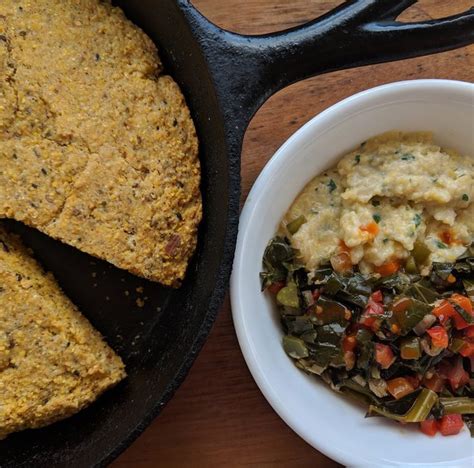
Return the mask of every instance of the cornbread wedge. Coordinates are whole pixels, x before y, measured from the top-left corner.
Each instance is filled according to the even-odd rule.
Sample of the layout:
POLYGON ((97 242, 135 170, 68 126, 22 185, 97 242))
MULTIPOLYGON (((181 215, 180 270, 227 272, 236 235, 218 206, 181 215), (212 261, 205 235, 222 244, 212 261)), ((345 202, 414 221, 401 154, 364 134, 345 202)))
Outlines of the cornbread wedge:
POLYGON ((11 433, 25 429, 45 426, 74 414, 92 402, 102 393, 117 383, 125 377, 124 365, 121 360, 103 340, 101 336, 81 314, 62 292, 51 275, 45 273, 16 238, 8 233, 0 226, 0 439, 11 433))
POLYGON ((127 20, 120 9, 112 6, 109 1, 88 0, 1 0, 0 5, 0 75, 6 79, 0 80, 0 217, 13 218, 38 229, 46 234, 140 276, 175 287, 184 277, 189 259, 195 249, 198 225, 201 219, 200 169, 195 129, 183 96, 172 78, 162 74, 162 66, 154 44, 143 32, 127 20))

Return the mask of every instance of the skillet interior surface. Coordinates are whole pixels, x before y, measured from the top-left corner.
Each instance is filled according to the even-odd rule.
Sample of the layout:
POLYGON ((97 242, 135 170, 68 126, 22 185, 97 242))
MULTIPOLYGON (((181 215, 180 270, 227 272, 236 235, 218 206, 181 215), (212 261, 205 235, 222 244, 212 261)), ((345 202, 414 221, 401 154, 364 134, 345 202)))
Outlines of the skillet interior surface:
POLYGON ((197 128, 202 168, 203 221, 200 227, 198 246, 182 287, 174 290, 143 280, 49 238, 18 223, 8 222, 9 226, 21 235, 47 270, 52 271, 66 293, 125 361, 129 377, 114 389, 103 395, 95 404, 71 418, 46 428, 14 434, 0 442, 0 466, 87 466, 107 462, 123 450, 141 431, 171 396, 192 363, 209 330, 223 297, 230 268, 238 217, 239 181, 238 171, 230 180, 229 162, 221 115, 206 64, 185 20, 174 1, 139 0, 122 2, 127 15, 157 43, 166 70, 180 85, 185 95, 197 128), (136 298, 146 298, 143 307, 137 307, 136 298), (137 293, 137 288, 144 288, 142 293, 137 293))

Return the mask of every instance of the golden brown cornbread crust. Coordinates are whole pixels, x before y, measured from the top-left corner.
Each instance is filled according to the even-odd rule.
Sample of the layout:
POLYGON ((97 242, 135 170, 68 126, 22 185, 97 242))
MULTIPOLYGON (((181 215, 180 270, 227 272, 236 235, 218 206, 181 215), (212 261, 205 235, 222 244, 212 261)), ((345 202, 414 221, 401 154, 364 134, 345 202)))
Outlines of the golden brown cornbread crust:
POLYGON ((103 340, 99 334, 61 291, 52 276, 44 272, 17 239, 0 227, 0 439, 13 432, 28 428, 35 428, 47 425, 77 412, 93 401, 102 393, 125 377, 124 365, 121 360, 103 340))
POLYGON ((201 219, 200 170, 195 129, 184 99, 176 83, 168 76, 161 75, 162 68, 155 46, 145 34, 126 19, 121 10, 99 0, 1 0, 0 5, 0 152, 0 217, 14 218, 38 229, 51 236, 140 276, 174 286, 184 277, 188 262, 196 246, 197 227, 201 219))

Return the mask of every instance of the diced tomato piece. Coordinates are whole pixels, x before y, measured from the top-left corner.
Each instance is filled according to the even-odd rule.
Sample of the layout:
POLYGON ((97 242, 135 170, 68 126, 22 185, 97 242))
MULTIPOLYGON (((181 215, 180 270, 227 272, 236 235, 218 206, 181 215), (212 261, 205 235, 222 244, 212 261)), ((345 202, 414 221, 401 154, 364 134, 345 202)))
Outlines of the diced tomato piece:
POLYGON ((472 342, 466 342, 463 347, 459 350, 459 354, 464 357, 473 357, 474 355, 474 343, 472 342))
POLYGON ((376 266, 374 267, 374 271, 382 276, 389 276, 397 272, 400 268, 400 262, 396 260, 392 260, 385 263, 380 266, 376 266))
POLYGON ((457 330, 461 330, 466 328, 470 325, 464 319, 458 312, 455 312, 455 316, 454 314, 452 318, 453 320, 454 326, 457 330))
POLYGON ((456 312, 453 306, 446 300, 442 300, 432 311, 433 315, 435 315, 438 319, 442 325, 445 325, 448 321, 456 312))
POLYGON ((426 420, 421 422, 420 425, 420 430, 425 434, 429 436, 433 436, 437 433, 438 429, 438 425, 436 420, 434 419, 428 419, 426 420))
POLYGON ((379 343, 375 343, 375 358, 376 362, 380 365, 382 369, 386 369, 390 367, 390 366, 394 361, 394 355, 390 347, 387 345, 379 343))
POLYGON ((439 393, 444 388, 445 384, 445 379, 435 373, 432 377, 428 379, 428 378, 425 377, 422 382, 425 387, 437 393, 439 393))
POLYGON ((390 394, 397 400, 413 392, 415 388, 407 378, 402 377, 398 377, 387 381, 387 388, 390 394))
POLYGON ((450 414, 442 417, 438 422, 438 428, 443 436, 455 435, 459 433, 463 427, 463 423, 462 416, 458 414, 450 414))
POLYGON ((435 326, 427 330, 427 332, 431 339, 433 345, 439 348, 447 348, 449 343, 449 339, 448 334, 445 328, 441 326, 435 326))
POLYGON ((275 295, 285 286, 285 283, 283 282, 277 282, 270 284, 267 288, 267 290, 271 293, 275 295))
POLYGON ((354 350, 357 346, 357 340, 355 336, 354 335, 351 335, 344 337, 342 344, 343 351, 345 352, 350 351, 354 351, 354 350))
POLYGON ((352 269, 353 265, 349 253, 345 252, 341 252, 332 256, 330 259, 330 263, 334 270, 339 273, 343 273, 348 271, 352 269))
POLYGON ((474 316, 473 311, 473 307, 472 303, 468 297, 456 293, 451 296, 451 299, 459 305, 465 310, 469 313, 474 316))
POLYGON ((455 359, 450 362, 448 360, 444 360, 438 365, 437 370, 439 375, 444 378, 447 378, 453 391, 456 390, 464 385, 469 382, 469 376, 468 372, 464 369, 463 364, 463 360, 461 356, 457 356, 455 359))
POLYGON ((359 320, 359 323, 365 327, 369 327, 370 328, 377 320, 377 316, 373 315, 370 316, 366 314, 365 314, 361 316, 359 320))
POLYGON ((378 291, 373 292, 370 297, 374 302, 381 303, 383 302, 383 298, 382 291, 380 290, 376 290, 378 291))
POLYGON ((455 237, 452 231, 450 230, 446 230, 441 233, 440 238, 444 243, 449 245, 455 241, 455 237))
POLYGON ((382 301, 383 299, 381 291, 375 291, 370 297, 367 304, 365 311, 364 316, 381 315, 384 313, 384 309, 382 301))
POLYGON ((444 379, 447 379, 451 371, 452 365, 447 359, 443 359, 437 366, 436 369, 437 375, 444 379))
POLYGON ((380 327, 380 322, 381 322, 378 316, 376 315, 365 315, 365 314, 359 319, 359 323, 362 327, 367 328, 373 331, 377 331, 380 327))
POLYGON ((474 338, 474 325, 471 325, 463 330, 463 332, 464 336, 470 338, 474 338))
MULTIPOLYGON (((473 307, 471 302, 469 298, 465 296, 458 294, 453 294, 450 299, 457 304, 468 313, 473 317, 474 317, 473 307)), ((458 330, 467 328, 471 325, 463 319, 463 318, 456 310, 454 316, 453 314, 453 318, 455 326, 458 330)))
MULTIPOLYGON (((434 308, 432 312, 438 319, 442 325, 446 325, 449 319, 452 319, 454 325, 456 329, 460 330, 469 327, 469 325, 455 309, 453 305, 446 300, 443 300, 434 308)), ((450 298, 459 305, 464 308, 461 304, 467 304, 465 300, 466 298, 470 303, 469 299, 463 296, 455 294, 450 298)), ((471 313, 469 309, 465 307, 465 310, 471 313)))
POLYGON ((379 231, 379 227, 377 223, 373 222, 371 222, 366 225, 360 227, 360 230, 366 232, 373 238, 377 235, 379 231))
POLYGON ((377 302, 372 301, 370 298, 366 307, 365 311, 367 315, 381 315, 385 312, 384 311, 383 305, 377 302))
POLYGON ((321 294, 321 291, 318 289, 317 289, 312 292, 313 299, 316 300, 314 301, 318 300, 321 294))
POLYGON ((418 377, 414 376, 405 376, 404 378, 416 389, 418 388, 420 384, 420 380, 418 377))

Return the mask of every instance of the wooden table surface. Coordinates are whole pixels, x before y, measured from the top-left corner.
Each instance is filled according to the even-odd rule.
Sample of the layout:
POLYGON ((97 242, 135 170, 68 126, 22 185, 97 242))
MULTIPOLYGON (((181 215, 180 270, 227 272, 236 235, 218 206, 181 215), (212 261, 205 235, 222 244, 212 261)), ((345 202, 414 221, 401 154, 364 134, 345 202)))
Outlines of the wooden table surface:
MULTIPOLYGON (((241 354, 232 324, 229 301, 227 297, 207 342, 184 383, 161 414, 135 443, 113 463, 114 468, 137 467, 212 467, 245 465, 299 467, 309 466, 334 467, 338 465, 308 445, 288 428, 274 412, 259 391, 248 370, 241 354)), ((443 54, 333 73, 310 79, 292 86, 272 97, 255 116, 246 134, 242 157, 242 203, 264 165, 283 142, 305 122, 331 105, 352 94, 380 84, 401 80, 423 78, 446 78, 474 82, 474 45, 443 54)), ((218 25, 237 32, 256 34, 292 27, 312 19, 343 2, 330 0, 195 0, 194 4, 209 18, 218 25)), ((472 0, 421 0, 404 13, 402 19, 419 20, 437 18, 465 10, 472 6, 472 0)))

